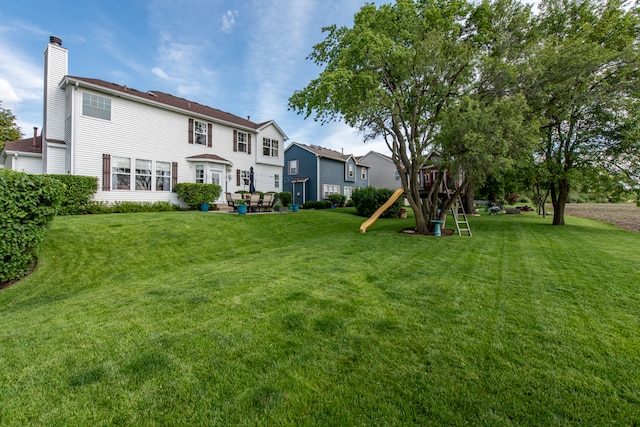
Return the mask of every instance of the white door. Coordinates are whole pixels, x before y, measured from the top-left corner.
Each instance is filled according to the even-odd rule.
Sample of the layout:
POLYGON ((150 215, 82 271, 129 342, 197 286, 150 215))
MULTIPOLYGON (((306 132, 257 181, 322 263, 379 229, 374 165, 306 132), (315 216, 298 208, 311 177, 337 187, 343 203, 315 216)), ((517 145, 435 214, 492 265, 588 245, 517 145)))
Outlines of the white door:
POLYGON ((225 203, 223 180, 223 171, 218 169, 215 169, 211 168, 210 171, 210 178, 209 183, 214 184, 216 184, 222 187, 222 190, 220 196, 214 203, 225 203))

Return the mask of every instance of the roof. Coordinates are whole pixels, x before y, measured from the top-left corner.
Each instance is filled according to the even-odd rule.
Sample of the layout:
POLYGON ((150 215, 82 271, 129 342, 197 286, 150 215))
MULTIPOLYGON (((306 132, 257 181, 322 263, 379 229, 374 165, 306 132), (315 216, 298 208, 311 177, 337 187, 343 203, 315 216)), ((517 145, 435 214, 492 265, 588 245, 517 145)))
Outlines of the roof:
POLYGON ((125 86, 96 79, 73 76, 66 76, 61 85, 73 84, 77 83, 86 87, 113 93, 124 94, 150 104, 158 104, 192 113, 192 114, 207 117, 215 121, 233 124, 237 126, 254 130, 258 130, 273 122, 269 121, 257 124, 251 121, 247 118, 243 118, 224 111, 207 106, 159 91, 150 91, 144 92, 125 86))
POLYGON ((288 150, 291 146, 296 145, 314 154, 319 157, 328 158, 340 161, 345 163, 350 159, 348 158, 353 158, 356 163, 361 166, 368 167, 367 165, 360 163, 356 157, 350 154, 346 154, 327 148, 314 145, 309 145, 295 142, 287 147, 288 150))
POLYGON ((374 155, 379 157, 392 163, 393 163, 393 159, 389 156, 372 150, 373 151, 370 151, 366 154, 362 156, 358 157, 359 160, 367 157, 371 155, 374 155))
POLYGON ((191 156, 186 158, 187 161, 196 160, 204 160, 216 162, 221 163, 226 163, 232 165, 232 162, 217 155, 213 154, 199 154, 201 155, 197 155, 191 156))
POLYGON ((35 146, 34 143, 34 137, 32 137, 15 141, 6 142, 4 147, 4 151, 9 152, 14 152, 31 153, 42 154, 42 136, 35 137, 35 146))

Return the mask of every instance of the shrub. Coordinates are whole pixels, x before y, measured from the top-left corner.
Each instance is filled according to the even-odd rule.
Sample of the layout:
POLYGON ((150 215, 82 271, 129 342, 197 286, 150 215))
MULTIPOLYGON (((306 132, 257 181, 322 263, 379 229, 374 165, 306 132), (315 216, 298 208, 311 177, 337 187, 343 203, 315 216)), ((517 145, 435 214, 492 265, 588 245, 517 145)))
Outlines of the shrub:
MULTIPOLYGON (((377 189, 373 187, 367 187, 355 189, 352 195, 352 199, 358 216, 370 216, 390 198, 393 194, 395 190, 387 189, 377 189)), ((400 198, 394 202, 395 203, 380 216, 383 218, 395 218, 399 217, 399 213, 402 206, 402 198, 400 198)))
POLYGON ((196 209, 198 208, 200 204, 206 203, 207 204, 212 202, 220 196, 222 189, 219 185, 215 184, 189 183, 178 183, 175 187, 178 197, 186 203, 190 207, 196 209))
POLYGON ((285 191, 278 194, 278 198, 280 199, 283 206, 288 206, 292 201, 292 193, 288 192, 285 191))
MULTIPOLYGON (((315 209, 326 209, 327 207, 327 205, 325 201, 323 200, 318 201, 314 202, 314 205, 315 209)), ((329 208, 331 206, 329 203, 329 208)), ((328 202, 330 203, 332 202, 328 202)))
POLYGON ((139 212, 157 212, 174 211, 182 209, 179 205, 164 201, 152 202, 139 202, 125 201, 109 203, 110 202, 97 201, 93 201, 87 210, 87 213, 96 214, 126 213, 139 212))
POLYGON ((507 201, 509 205, 515 205, 518 201, 520 197, 518 193, 512 193, 507 197, 507 201))
POLYGON ((88 213, 93 197, 97 191, 98 187, 98 181, 96 177, 88 176, 64 175, 46 175, 57 180, 64 185, 64 190, 61 201, 60 207, 58 211, 58 215, 76 215, 88 213))
POLYGON ((309 200, 304 203, 302 207, 304 209, 311 209, 315 208, 315 203, 317 202, 309 200))
POLYGON ((64 188, 62 183, 50 177, 39 175, 30 175, 0 168, 0 261, 0 282, 5 282, 17 279, 25 275, 29 270, 35 261, 37 248, 46 235, 48 226, 57 213, 64 188))
POLYGON ((328 196, 328 198, 331 202, 331 203, 337 207, 343 207, 346 201, 346 196, 345 196, 341 194, 332 194, 328 196))

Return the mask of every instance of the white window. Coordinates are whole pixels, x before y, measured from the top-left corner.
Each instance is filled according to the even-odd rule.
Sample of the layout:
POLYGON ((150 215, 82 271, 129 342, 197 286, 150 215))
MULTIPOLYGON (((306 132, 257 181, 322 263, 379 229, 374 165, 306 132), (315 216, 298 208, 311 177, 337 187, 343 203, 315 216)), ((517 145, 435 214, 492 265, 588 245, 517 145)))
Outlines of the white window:
POLYGON ((82 110, 82 114, 86 116, 98 118, 106 120, 111 120, 111 100, 108 98, 84 92, 83 95, 82 110))
POLYGON ((353 178, 354 176, 354 165, 352 164, 348 164, 348 176, 349 178, 353 178))
POLYGON ((205 179, 204 172, 204 165, 196 165, 195 174, 196 172, 195 181, 197 183, 203 183, 205 182, 204 177, 205 179))
POLYGON ((363 167, 361 169, 361 179, 366 180, 367 178, 367 169, 363 167))
POLYGON ((274 186, 275 188, 279 188, 280 186, 280 178, 279 174, 275 174, 274 177, 274 186))
POLYGON ((340 186, 338 185, 323 184, 323 198, 328 198, 329 195, 334 194, 340 194, 340 186))
POLYGON ((243 185, 247 186, 248 185, 250 184, 250 171, 244 170, 242 171, 241 172, 241 178, 243 185))
POLYGON ((293 160, 289 161, 288 172, 289 170, 289 175, 297 175, 298 173, 298 160, 293 160))
POLYGON ((279 142, 280 141, 267 138, 263 138, 263 155, 266 156, 274 157, 278 157, 279 153, 279 142))
POLYGON ((194 121, 194 144, 207 145, 207 123, 195 120, 194 121))
POLYGON ((131 158, 118 157, 114 156, 112 158, 112 190, 130 190, 131 176, 131 158))
POLYGON ((162 162, 158 161, 156 164, 156 191, 172 191, 170 186, 171 182, 171 163, 167 162, 162 162))
POLYGON ((240 152, 245 152, 245 154, 248 150, 248 138, 247 133, 241 132, 237 132, 237 151, 240 152))
POLYGON ((135 166, 136 164, 135 175, 135 189, 140 190, 151 191, 152 169, 152 161, 148 160, 136 159, 135 166))

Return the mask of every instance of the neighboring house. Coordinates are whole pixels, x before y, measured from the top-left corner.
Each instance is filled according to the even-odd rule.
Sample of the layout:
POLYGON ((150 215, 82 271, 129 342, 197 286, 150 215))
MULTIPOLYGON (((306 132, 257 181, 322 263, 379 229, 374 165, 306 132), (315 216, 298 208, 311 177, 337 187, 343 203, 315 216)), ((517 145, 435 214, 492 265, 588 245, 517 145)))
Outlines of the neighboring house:
POLYGON ((374 151, 371 151, 363 156, 358 158, 358 161, 363 163, 369 166, 369 186, 377 188, 396 189, 402 188, 402 182, 396 166, 390 157, 374 151))
POLYGON ((307 145, 295 142, 285 148, 285 163, 283 191, 291 191, 293 196, 293 203, 303 203, 309 200, 313 201, 327 199, 330 194, 338 193, 346 196, 348 201, 351 197, 352 191, 356 188, 363 188, 369 186, 368 175, 368 166, 357 161, 353 155, 345 154, 329 149, 313 145, 307 145))
POLYGON ((274 121, 258 123, 203 105, 157 91, 144 92, 101 80, 68 75, 68 53, 57 37, 51 37, 45 51, 43 132, 34 145, 31 139, 7 143, 0 159, 7 168, 39 173, 96 176, 99 182, 96 201, 162 201, 179 202, 173 188, 177 182, 215 183, 222 186, 223 194, 218 202, 224 202, 224 193, 249 189, 250 168, 254 168, 254 183, 258 191, 282 191, 285 134, 274 121))

